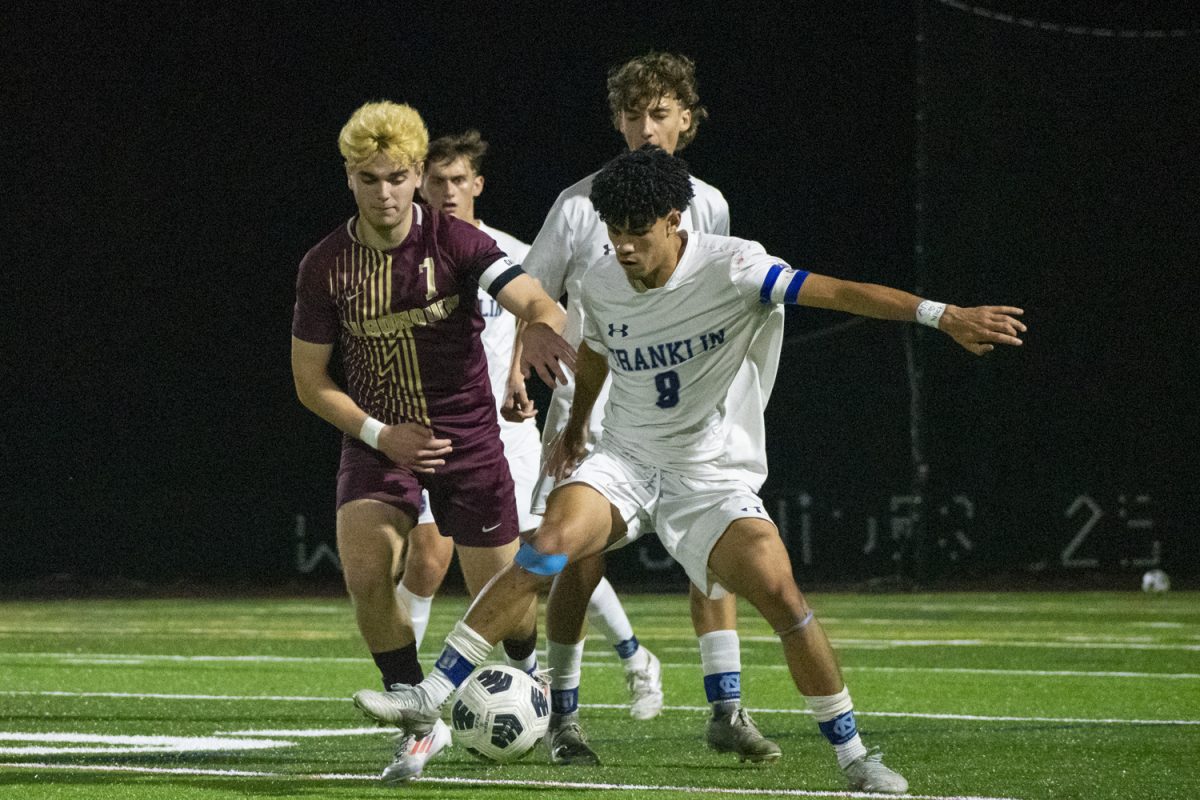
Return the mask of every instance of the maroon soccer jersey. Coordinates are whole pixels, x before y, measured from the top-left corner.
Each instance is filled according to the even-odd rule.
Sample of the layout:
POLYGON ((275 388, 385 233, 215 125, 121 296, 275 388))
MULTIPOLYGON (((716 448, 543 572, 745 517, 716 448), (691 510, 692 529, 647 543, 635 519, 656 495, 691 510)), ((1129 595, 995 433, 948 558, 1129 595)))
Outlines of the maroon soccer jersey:
POLYGON ((403 244, 384 252, 362 244, 354 234, 356 217, 338 228, 307 253, 299 268, 292 332, 297 339, 320 344, 339 343, 349 394, 365 412, 389 425, 407 421, 427 425, 440 434, 463 434, 495 422, 495 403, 491 395, 486 358, 478 335, 484 324, 477 310, 477 286, 494 295, 522 271, 498 249, 493 239, 473 226, 414 202, 412 227, 403 244))

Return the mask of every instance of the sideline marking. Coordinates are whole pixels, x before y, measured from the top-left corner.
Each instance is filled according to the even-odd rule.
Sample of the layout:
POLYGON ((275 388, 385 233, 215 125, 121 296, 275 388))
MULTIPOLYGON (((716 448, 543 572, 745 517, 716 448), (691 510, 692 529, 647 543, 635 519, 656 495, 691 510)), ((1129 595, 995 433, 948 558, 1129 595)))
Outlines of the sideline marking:
MULTIPOLYGON (((887 798, 896 796, 869 792, 800 790, 794 789, 763 789, 577 782, 559 781, 484 779, 422 776, 411 780, 413 784, 440 784, 483 787, 492 786, 622 791, 642 791, 714 794, 740 796, 776 796, 822 798, 887 798)), ((0 768, 111 772, 226 777, 254 777, 290 780, 323 781, 379 781, 376 775, 325 773, 311 774, 293 774, 239 770, 225 770, 186 768, 163 768, 105 765, 56 764, 29 762, 0 763, 0 768)), ((960 795, 947 796, 906 794, 908 800, 1016 800, 1015 798, 960 795)))

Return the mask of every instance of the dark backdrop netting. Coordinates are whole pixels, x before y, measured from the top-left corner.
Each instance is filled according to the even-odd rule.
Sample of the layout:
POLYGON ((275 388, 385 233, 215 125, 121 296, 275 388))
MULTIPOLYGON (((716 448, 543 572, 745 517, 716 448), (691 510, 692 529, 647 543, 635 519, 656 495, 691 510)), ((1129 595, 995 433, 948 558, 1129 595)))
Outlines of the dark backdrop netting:
MULTIPOLYGON (((0 559, 0 581, 65 573, 85 577, 278 579, 302 574, 330 579, 337 434, 297 404, 286 367, 294 268, 302 254, 350 211, 332 138, 354 106, 380 96, 413 102, 436 133, 479 127, 492 143, 483 218, 529 241, 558 190, 593 170, 621 146, 607 124, 601 76, 609 65, 654 46, 693 55, 712 117, 684 156, 730 200, 734 233, 804 267, 849 278, 920 288, 941 301, 1012 303, 1027 308, 1027 346, 978 361, 935 334, 915 340, 919 416, 914 418, 909 328, 791 309, 779 381, 768 414, 770 477, 763 493, 805 579, 859 579, 906 573, 927 580, 1014 570, 1137 572, 1156 556, 1172 574, 1200 574, 1200 540, 1188 525, 1198 505, 1194 483, 1184 479, 1199 437, 1190 387, 1198 350, 1186 304, 1195 293, 1200 37, 1194 9, 1118 2, 865 4, 870 10, 751 3, 719 26, 689 3, 686 13, 654 19, 637 6, 564 31, 562 19, 464 4, 398 16, 390 3, 364 5, 362 16, 317 8, 274 13, 269 4, 231 7, 189 20, 177 10, 84 6, 66 19, 14 11, 1 52, 14 91, 5 118, 21 198, 12 249, 16 370, 3 382, 11 424, 5 430, 5 559, 0 559), (922 534, 914 543, 914 427, 927 466, 922 534), (453 58, 446 30, 479 45, 479 54, 453 58)), ((663 584, 682 577, 653 541, 641 542, 612 558, 614 578, 663 584)))
POLYGON ((924 576, 986 575, 1001 570, 1089 569, 1136 570, 1159 560, 1170 569, 1196 572, 1198 539, 1184 522, 1195 510, 1195 490, 1182 482, 1198 425, 1185 381, 1194 368, 1195 327, 1183 305, 1195 283, 1198 197, 1196 120, 1200 118, 1200 36, 1191 28, 1042 19, 960 2, 925 3, 914 118, 925 160, 914 159, 914 225, 923 246, 924 274, 913 278, 929 296, 963 304, 1006 303, 1025 307, 1031 331, 1025 347, 977 362, 946 342, 924 337, 923 432, 929 475, 924 550, 911 541, 912 466, 901 336, 869 325, 810 341, 798 338, 785 350, 789 376, 776 389, 770 415, 772 475, 764 492, 783 514, 798 561, 816 577, 865 577, 904 571, 924 576), (878 350, 888 337, 896 340, 888 352, 878 350))

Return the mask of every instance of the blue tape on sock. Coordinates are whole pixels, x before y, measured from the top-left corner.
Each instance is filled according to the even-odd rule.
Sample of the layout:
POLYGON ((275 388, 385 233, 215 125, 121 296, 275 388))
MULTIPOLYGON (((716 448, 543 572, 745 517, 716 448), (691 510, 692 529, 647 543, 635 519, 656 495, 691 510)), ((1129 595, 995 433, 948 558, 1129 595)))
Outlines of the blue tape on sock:
POLYGON ((627 659, 633 656, 637 651, 640 645, 636 635, 632 637, 616 644, 614 648, 621 659, 627 659))
POLYGON ((565 568, 568 559, 565 554, 546 555, 539 552, 533 547, 527 543, 522 543, 514 559, 517 564, 529 572, 543 576, 553 576, 558 574, 565 568))
POLYGON ((832 745, 841 745, 853 739, 858 734, 854 714, 851 709, 829 721, 817 723, 820 729, 832 745))
POLYGON ((454 647, 446 645, 434 667, 442 672, 451 682, 456 687, 461 685, 470 675, 474 670, 476 666, 465 659, 454 647))
POLYGON ((707 698, 709 703, 740 699, 740 672, 726 672, 722 673, 716 673, 704 676, 704 684, 707 698))
POLYGON ((557 714, 567 714, 574 713, 578 708, 578 688, 563 690, 551 690, 551 710, 557 714))

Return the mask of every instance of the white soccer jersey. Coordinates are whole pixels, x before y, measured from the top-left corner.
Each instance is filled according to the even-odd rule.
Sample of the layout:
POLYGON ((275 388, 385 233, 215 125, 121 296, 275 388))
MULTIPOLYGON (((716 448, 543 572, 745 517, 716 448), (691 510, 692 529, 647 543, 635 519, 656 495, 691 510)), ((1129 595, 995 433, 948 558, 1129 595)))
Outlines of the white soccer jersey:
MULTIPOLYGON (((504 399, 515 341, 516 327, 516 318, 502 307, 491 295, 480 289, 478 297, 479 309, 486 325, 480 336, 488 363, 489 377, 498 409, 504 399)), ((529 251, 529 246, 509 234, 490 227, 481 222, 478 228, 495 240, 500 249, 515 262, 520 263, 529 251)), ((518 428, 536 427, 533 419, 520 423, 515 423, 499 418, 503 438, 506 431, 518 428)))
MULTIPOLYGON (((606 225, 601 221, 589 198, 595 172, 562 192, 552 207, 542 227, 521 263, 526 272, 540 281, 547 294, 556 299, 568 294, 567 321, 563 336, 574 347, 582 340, 583 322, 579 287, 584 270, 599 257, 613 252, 606 225)), ((681 229, 728 235, 730 226, 728 204, 718 189, 692 176, 691 180, 695 196, 682 216, 681 229)))
POLYGON ((765 435, 762 416, 774 382, 783 334, 781 303, 794 302, 807 272, 796 271, 755 243, 737 238, 691 232, 683 256, 665 287, 635 291, 614 256, 598 259, 585 273, 581 285, 586 321, 585 340, 589 347, 607 358, 612 383, 603 421, 603 443, 643 463, 702 478, 737 475, 756 491, 766 477, 765 435))

